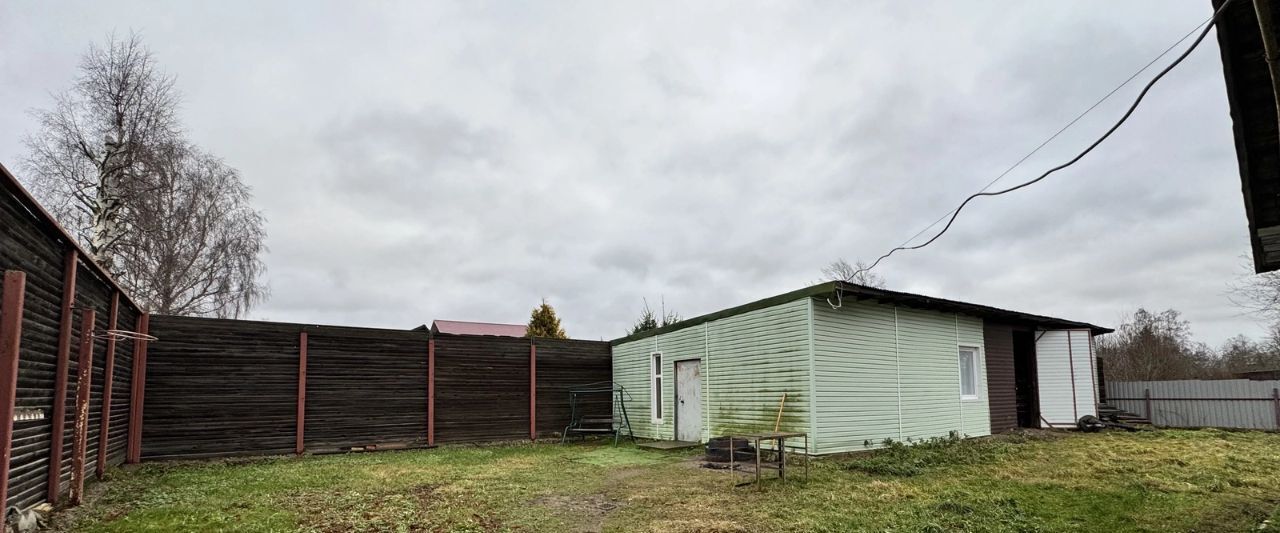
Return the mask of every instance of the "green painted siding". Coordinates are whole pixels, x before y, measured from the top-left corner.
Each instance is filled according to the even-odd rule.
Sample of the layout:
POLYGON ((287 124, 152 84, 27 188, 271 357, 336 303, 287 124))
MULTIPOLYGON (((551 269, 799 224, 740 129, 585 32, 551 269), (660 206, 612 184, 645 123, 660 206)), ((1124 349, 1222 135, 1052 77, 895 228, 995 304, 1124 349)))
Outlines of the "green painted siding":
POLYGON ((694 358, 702 360, 704 440, 713 435, 772 429, 782 393, 788 393, 782 421, 783 430, 809 431, 812 453, 833 453, 879 447, 886 438, 907 441, 943 436, 955 431, 971 437, 990 434, 982 324, 979 318, 865 302, 846 301, 841 309, 832 309, 823 298, 797 300, 614 346, 614 377, 631 395, 627 406, 637 437, 671 439, 674 435, 674 362, 694 358), (959 346, 978 347, 977 400, 960 399, 959 346), (650 410, 650 355, 655 352, 663 353, 663 421, 655 425, 650 410))
POLYGON ((815 372, 818 409, 816 438, 819 453, 864 449, 864 442, 876 447, 886 438, 897 440, 901 437, 899 423, 898 370, 896 354, 895 319, 893 307, 859 302, 846 301, 841 309, 835 311, 824 301, 814 301, 815 372))
POLYGON ((958 432, 970 436, 988 435, 990 429, 986 392, 981 319, 954 314, 903 308, 867 302, 845 302, 841 309, 833 309, 823 300, 814 300, 814 344, 818 453, 830 453, 879 447, 885 439, 912 441, 958 432), (979 348, 977 399, 961 400, 958 355, 959 345, 979 348))
POLYGON ((734 432, 772 430, 782 393, 788 394, 781 428, 806 431, 809 425, 809 299, 797 300, 614 346, 614 380, 624 386, 631 396, 627 406, 637 437, 668 439, 674 436, 674 365, 676 361, 696 358, 701 359, 703 391, 703 438, 734 432), (653 421, 650 406, 650 355, 655 352, 663 353, 663 420, 656 425, 653 421))

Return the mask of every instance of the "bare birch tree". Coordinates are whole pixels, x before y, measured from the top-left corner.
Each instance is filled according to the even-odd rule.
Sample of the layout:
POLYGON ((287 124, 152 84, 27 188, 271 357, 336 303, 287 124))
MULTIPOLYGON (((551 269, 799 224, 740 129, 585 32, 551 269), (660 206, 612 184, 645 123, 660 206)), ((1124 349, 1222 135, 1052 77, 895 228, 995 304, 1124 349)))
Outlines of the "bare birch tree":
POLYGON ((265 295, 258 280, 264 269, 257 255, 263 251, 262 217, 249 207, 250 195, 235 171, 186 142, 178 118, 179 96, 172 77, 159 70, 153 56, 135 33, 122 41, 113 37, 103 46, 91 45, 79 64, 79 75, 70 90, 55 96, 52 108, 33 111, 41 130, 25 139, 30 153, 24 165, 33 192, 78 239, 94 259, 109 271, 153 313, 239 316, 265 295))
POLYGON ((875 288, 886 288, 886 282, 884 278, 867 270, 868 265, 862 261, 851 264, 841 257, 821 270, 824 281, 843 281, 875 288))

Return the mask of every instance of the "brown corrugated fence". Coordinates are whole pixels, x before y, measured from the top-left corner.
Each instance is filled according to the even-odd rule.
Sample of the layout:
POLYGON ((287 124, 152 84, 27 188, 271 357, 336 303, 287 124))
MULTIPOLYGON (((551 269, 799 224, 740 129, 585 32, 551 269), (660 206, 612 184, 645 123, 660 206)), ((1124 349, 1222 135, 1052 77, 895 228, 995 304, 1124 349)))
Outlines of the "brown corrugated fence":
MULTIPOLYGON (((0 322, 13 312, 17 347, 0 349, 0 360, 15 361, 17 371, 12 383, 1 379, 0 396, 12 438, 0 439, 11 457, 0 479, 0 500, 6 508, 25 509, 45 501, 58 501, 70 489, 73 462, 82 458, 87 473, 126 461, 131 404, 133 342, 114 342, 112 352, 103 333, 109 326, 114 306, 119 329, 133 330, 141 312, 97 266, 92 264, 4 167, 0 165, 0 269, 13 284, 6 283, 7 298, 15 307, 0 311, 0 322), (92 309, 95 315, 84 456, 77 458, 74 450, 78 364, 81 341, 81 310, 92 309), (105 407, 107 393, 105 376, 108 358, 112 361, 111 403, 105 407), (56 451, 52 446, 56 439, 62 442, 56 451), (105 421, 107 438, 101 439, 105 421)), ((7 366, 0 374, 9 374, 7 366)))
POLYGON ((430 334, 423 330, 395 330, 152 315, 149 331, 160 339, 148 345, 141 456, 145 459, 188 458, 297 452, 299 433, 305 453, 399 447, 417 447, 437 443, 478 442, 529 439, 532 429, 542 437, 562 431, 569 418, 568 391, 572 386, 607 380, 612 372, 608 342, 430 334))

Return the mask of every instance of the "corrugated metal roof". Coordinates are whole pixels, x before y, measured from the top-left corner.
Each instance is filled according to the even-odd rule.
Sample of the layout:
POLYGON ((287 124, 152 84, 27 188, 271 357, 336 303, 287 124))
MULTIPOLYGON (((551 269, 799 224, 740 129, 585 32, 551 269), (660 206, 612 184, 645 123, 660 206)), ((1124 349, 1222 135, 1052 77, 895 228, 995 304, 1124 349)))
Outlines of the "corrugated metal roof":
POLYGON ((1045 329, 1089 329, 1094 334, 1111 333, 1112 329, 1087 323, 1001 309, 982 305, 956 301, 922 295, 864 286, 846 282, 828 282, 685 320, 655 329, 634 334, 611 341, 614 345, 669 332, 767 307, 773 306, 803 298, 823 296, 838 302, 843 299, 868 300, 908 307, 959 313, 1017 325, 1027 325, 1045 329))
POLYGON ((524 337, 526 333, 526 325, 442 320, 435 320, 432 324, 432 333, 467 335, 482 335, 516 337, 524 337))

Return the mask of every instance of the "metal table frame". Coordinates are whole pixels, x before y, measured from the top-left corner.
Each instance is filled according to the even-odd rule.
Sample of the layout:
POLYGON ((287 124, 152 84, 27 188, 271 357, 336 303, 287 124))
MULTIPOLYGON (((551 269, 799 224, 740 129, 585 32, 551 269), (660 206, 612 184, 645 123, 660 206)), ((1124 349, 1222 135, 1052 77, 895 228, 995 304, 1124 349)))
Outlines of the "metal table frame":
MULTIPOLYGON (((728 436, 729 466, 730 476, 734 478, 733 488, 754 483, 749 481, 740 483, 736 482, 736 451, 734 447, 734 441, 745 441, 751 443, 755 450, 754 462, 755 466, 755 484, 758 490, 762 490, 762 483, 761 470, 765 468, 777 469, 779 479, 785 481, 787 469, 786 456, 789 448, 786 443, 786 439, 803 438, 803 448, 799 448, 804 458, 804 473, 806 483, 809 477, 808 433, 800 432, 764 432, 755 434, 733 435, 728 436), (776 442, 775 452, 778 458, 774 461, 762 461, 761 442, 776 442)), ((790 449, 797 448, 793 445, 790 449)))

